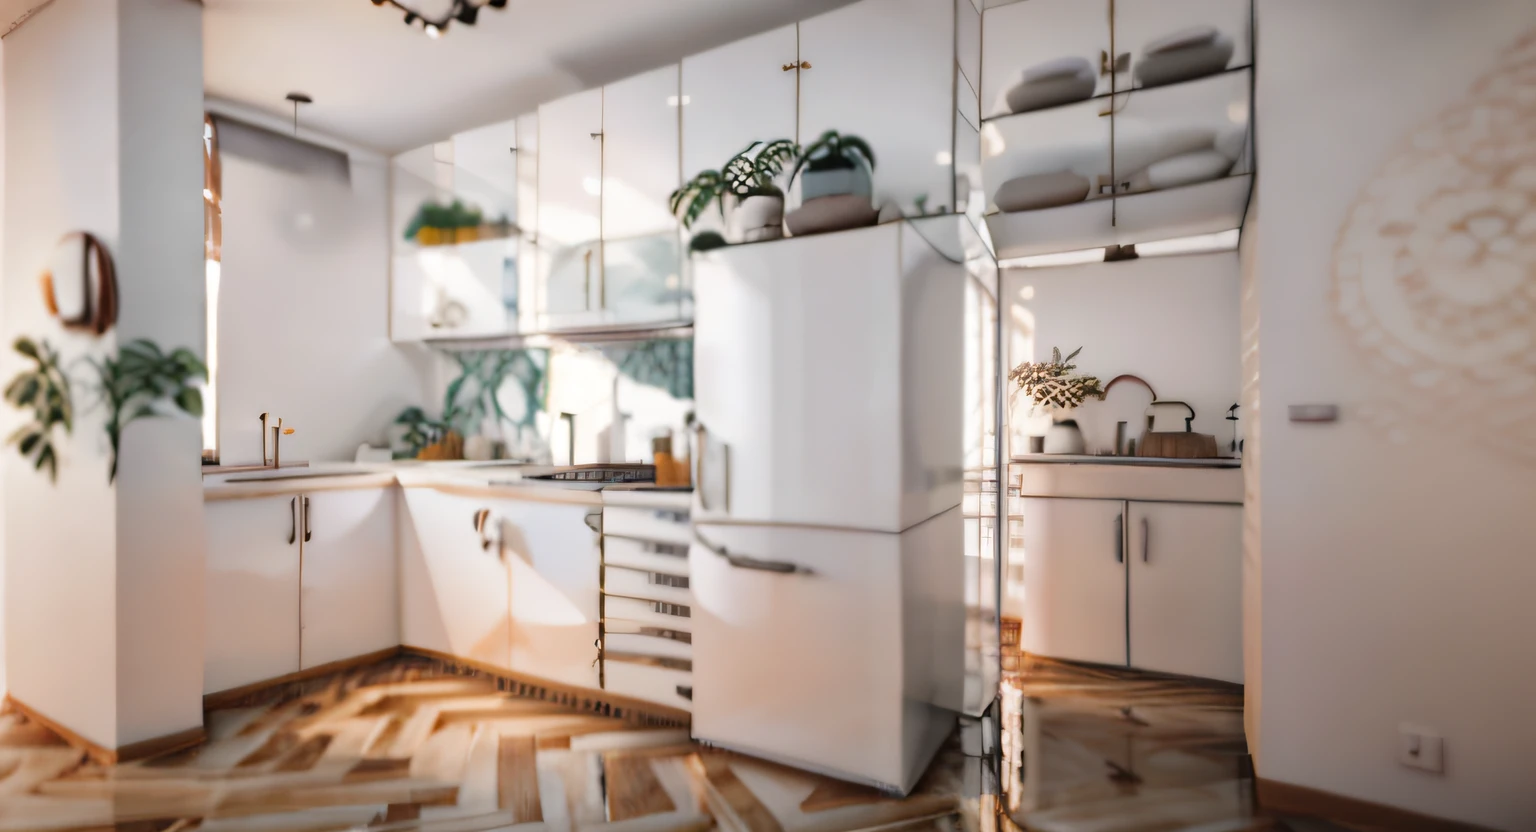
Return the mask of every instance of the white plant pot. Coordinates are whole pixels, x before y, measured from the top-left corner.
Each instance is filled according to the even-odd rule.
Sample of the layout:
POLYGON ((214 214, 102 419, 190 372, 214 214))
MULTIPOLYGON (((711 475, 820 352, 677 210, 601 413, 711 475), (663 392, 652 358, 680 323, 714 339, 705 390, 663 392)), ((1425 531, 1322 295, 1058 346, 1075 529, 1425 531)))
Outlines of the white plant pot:
POLYGON ((782 196, 760 195, 747 197, 738 201, 732 199, 728 213, 728 237, 733 242, 754 242, 782 238, 783 231, 784 200, 782 196))
POLYGON ((1086 449, 1084 438, 1079 428, 1074 420, 1069 419, 1053 423, 1044 436, 1043 454, 1084 454, 1086 449))

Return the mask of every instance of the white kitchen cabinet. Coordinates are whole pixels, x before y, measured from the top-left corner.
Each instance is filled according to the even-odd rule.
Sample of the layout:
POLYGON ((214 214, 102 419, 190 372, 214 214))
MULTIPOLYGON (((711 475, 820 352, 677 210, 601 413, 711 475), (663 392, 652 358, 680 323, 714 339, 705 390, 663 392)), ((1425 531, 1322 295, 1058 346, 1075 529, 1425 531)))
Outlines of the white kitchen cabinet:
MULTIPOLYGON (((1111 76, 1102 72, 1102 61, 1110 50, 1110 20, 1108 0, 1030 0, 985 9, 982 29, 981 110, 984 117, 1004 116, 1010 112, 1006 97, 1009 90, 1022 82, 1026 71, 1057 60, 1072 59, 1086 61, 1096 78, 1093 94, 1102 95, 1111 92, 1111 76)), ((1123 53, 1126 46, 1116 43, 1123 53)))
POLYGON ((405 509, 398 512, 400 557, 401 643, 505 668, 509 659, 509 583, 506 569, 494 546, 485 548, 474 524, 477 511, 490 508, 490 499, 451 494, 429 488, 411 487, 400 489, 405 509))
POLYGON ((601 88, 570 95, 539 107, 538 209, 539 267, 545 326, 561 326, 561 316, 578 315, 600 309, 603 149, 603 92, 601 88))
POLYGON ((954 713, 931 704, 960 686, 963 669, 964 594, 960 511, 956 508, 902 534, 764 526, 699 524, 689 559, 693 593, 693 736, 720 747, 906 793, 955 723, 954 713))
POLYGON ((1128 516, 1129 596, 1129 664, 1142 669, 1242 683, 1243 675, 1241 584, 1242 510, 1241 506, 1130 502, 1128 516))
POLYGON ((955 57, 955 9, 950 3, 927 0, 863 0, 805 20, 799 24, 800 89, 799 94, 799 141, 807 146, 826 130, 859 136, 870 145, 876 157, 873 199, 877 208, 890 200, 908 214, 914 213, 916 199, 926 195, 928 210, 954 205, 952 160, 955 57))
POLYGON ((890 223, 868 229, 725 248, 696 255, 695 385, 698 443, 693 520, 790 523, 898 532, 961 503, 962 395, 965 266, 945 258, 907 223, 890 223))
POLYGON ((670 196, 681 184, 680 141, 681 118, 679 66, 674 64, 607 85, 603 90, 602 197, 603 273, 599 301, 605 323, 681 321, 684 295, 679 225, 670 208, 670 196))
POLYGON ((1021 642, 1024 651, 1059 658, 1113 665, 1126 665, 1126 571, 1124 541, 1125 503, 1119 500, 1024 498, 1021 503, 1025 590, 1026 596, 1021 642))
POLYGON ((695 603, 691 588, 688 553, 692 537, 688 508, 689 494, 673 491, 604 491, 603 530, 603 688, 616 694, 684 710, 691 710, 692 682, 692 616, 695 603))
MULTIPOLYGON (((683 59, 681 66, 683 118, 682 125, 682 178, 687 181, 703 170, 720 170, 726 162, 753 142, 797 138, 797 27, 791 24, 683 59)), ((686 236, 706 230, 722 231, 723 227, 717 208, 713 205, 686 236)))
POLYGON ((596 526, 602 506, 527 500, 499 499, 486 503, 490 510, 490 536, 497 541, 491 554, 499 551, 505 570, 501 580, 510 584, 510 656, 504 663, 512 671, 560 683, 596 689, 599 685, 598 655, 601 552, 596 526))
POLYGON ((204 693, 226 690, 290 674, 300 670, 300 593, 299 496, 279 496, 250 499, 217 501, 206 503, 206 619, 204 693))
POLYGON ((302 567, 301 628, 301 665, 305 669, 382 650, 400 644, 398 577, 395 541, 395 499, 392 487, 355 490, 316 491, 300 497, 302 567))

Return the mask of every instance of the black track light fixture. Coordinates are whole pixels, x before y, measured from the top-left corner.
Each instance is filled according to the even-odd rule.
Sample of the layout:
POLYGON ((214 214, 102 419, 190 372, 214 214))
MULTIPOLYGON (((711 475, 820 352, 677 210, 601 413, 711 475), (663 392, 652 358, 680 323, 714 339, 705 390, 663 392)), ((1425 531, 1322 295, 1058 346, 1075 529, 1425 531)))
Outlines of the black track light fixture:
POLYGON ((405 24, 414 27, 419 24, 428 36, 435 39, 445 33, 452 22, 457 22, 469 26, 476 25, 481 7, 488 7, 500 10, 506 8, 508 0, 452 0, 449 10, 440 18, 432 18, 400 0, 370 0, 374 6, 391 6, 403 13, 405 24))

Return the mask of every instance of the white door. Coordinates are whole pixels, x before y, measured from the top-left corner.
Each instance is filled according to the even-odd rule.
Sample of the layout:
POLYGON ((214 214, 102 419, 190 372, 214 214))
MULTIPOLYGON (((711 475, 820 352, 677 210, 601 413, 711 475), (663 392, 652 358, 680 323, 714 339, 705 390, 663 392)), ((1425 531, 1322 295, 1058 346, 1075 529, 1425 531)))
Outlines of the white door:
POLYGON ((300 586, 299 497, 282 496, 206 503, 207 564, 204 693, 221 691, 290 674, 300 670, 299 595, 300 586))
POLYGON ((897 240, 901 226, 892 223, 879 228, 723 249, 696 257, 695 390, 697 419, 703 430, 693 516, 695 520, 728 517, 736 521, 795 523, 894 532, 902 531, 901 350, 897 240))
POLYGON ((302 560, 302 599, 301 603, 302 667, 309 668, 378 651, 400 644, 399 605, 393 489, 319 491, 301 497, 302 560))
POLYGON ((1115 500, 1024 498, 1021 502, 1025 600, 1021 642, 1026 652, 1057 658, 1115 665, 1126 665, 1126 571, 1124 541, 1125 503, 1115 500))
POLYGON ((539 107, 538 209, 539 263, 543 289, 543 311, 551 316, 578 316, 600 309, 598 287, 602 267, 601 250, 603 92, 600 87, 554 101, 539 107))
POLYGON ((1243 676, 1241 578, 1242 544, 1242 507, 1236 506, 1131 502, 1129 514, 1130 600, 1130 665, 1144 669, 1242 683, 1243 676))
POLYGON ((680 116, 679 65, 673 64, 605 86, 603 93, 603 271, 600 306, 607 311, 606 320, 616 322, 679 321, 683 294, 678 223, 670 209, 670 197, 680 184, 680 116))
POLYGON ((403 488, 405 511, 400 519, 402 631, 402 644, 505 667, 508 656, 509 609, 507 572, 494 546, 485 548, 475 526, 476 512, 490 509, 491 500, 447 494, 428 488, 403 488))
POLYGON ((808 146, 827 129, 859 136, 870 145, 877 160, 873 175, 875 206, 892 200, 907 214, 915 213, 916 199, 926 197, 927 210, 953 206, 953 144, 955 49, 953 5, 932 0, 864 0, 800 22, 799 31, 800 80, 799 141, 808 146))
POLYGON ((777 527, 701 525, 690 552, 689 565, 693 595, 693 733, 696 738, 748 753, 805 764, 868 780, 900 784, 906 775, 902 763, 903 633, 900 535, 777 527), (791 567, 800 570, 788 574, 771 570, 791 567), (728 552, 737 562, 728 561, 717 550, 728 552))
POLYGON ((500 499, 491 504, 492 530, 510 578, 511 622, 510 668, 515 671, 567 684, 595 688, 599 686, 597 658, 601 558, 598 533, 588 523, 589 515, 601 518, 601 506, 500 499))
MULTIPOLYGON (((727 161, 754 141, 770 142, 777 139, 796 140, 797 114, 797 26, 789 25, 686 58, 682 62, 682 177, 685 182, 704 170, 720 171, 727 161)), ((714 205, 684 237, 689 238, 703 230, 720 231, 723 227, 718 207, 714 205)))

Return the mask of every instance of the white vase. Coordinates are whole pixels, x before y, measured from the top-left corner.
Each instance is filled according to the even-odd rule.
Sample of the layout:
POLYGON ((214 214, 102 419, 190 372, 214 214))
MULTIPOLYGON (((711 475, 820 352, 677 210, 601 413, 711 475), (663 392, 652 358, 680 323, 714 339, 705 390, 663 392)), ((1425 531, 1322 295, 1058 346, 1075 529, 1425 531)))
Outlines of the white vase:
POLYGON ((783 237, 783 223, 784 201, 783 196, 757 195, 738 200, 731 199, 728 214, 729 236, 733 242, 753 242, 777 239, 783 237))
POLYGON ((1044 441, 1043 454, 1084 454, 1086 450, 1084 438, 1075 420, 1067 419, 1060 421, 1054 422, 1045 434, 1044 441))

